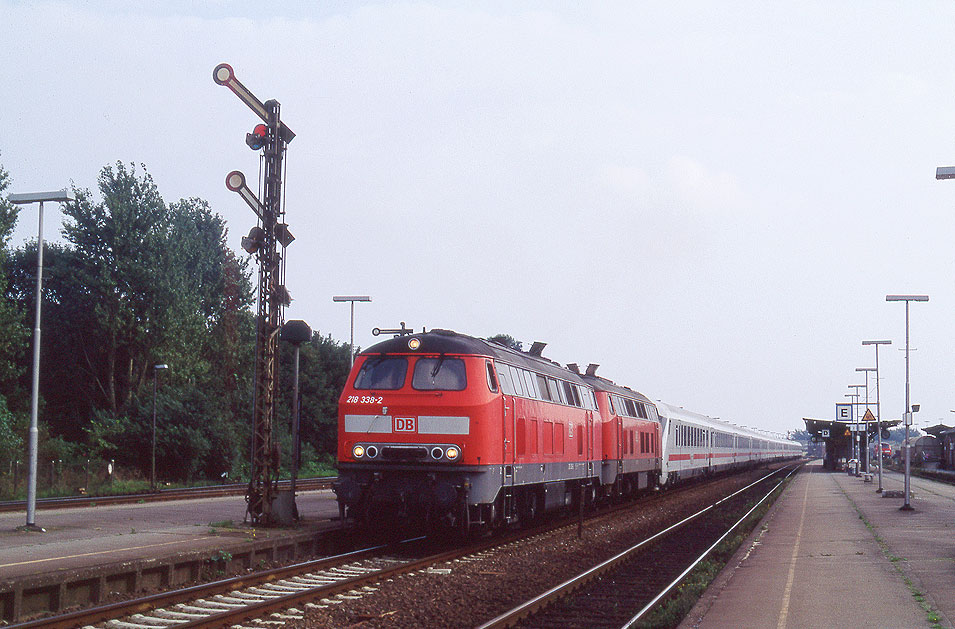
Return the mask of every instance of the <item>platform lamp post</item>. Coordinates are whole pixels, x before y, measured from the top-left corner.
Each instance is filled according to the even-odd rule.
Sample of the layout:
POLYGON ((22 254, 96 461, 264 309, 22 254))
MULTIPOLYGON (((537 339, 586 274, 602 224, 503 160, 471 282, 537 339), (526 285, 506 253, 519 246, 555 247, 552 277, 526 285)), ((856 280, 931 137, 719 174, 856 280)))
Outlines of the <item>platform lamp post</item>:
MULTIPOLYGON (((864 372, 866 380, 865 387, 865 405, 866 411, 863 416, 863 420, 866 421, 865 440, 866 463, 863 471, 867 474, 871 472, 870 465, 870 458, 868 452, 869 448, 868 433, 868 421, 864 418, 870 413, 869 404, 869 372, 874 372, 876 368, 856 368, 855 372, 864 372)), ((881 450, 879 455, 881 457, 881 450)))
POLYGON ((883 488, 882 470, 883 466, 882 439, 880 396, 879 367, 879 345, 887 345, 892 343, 891 340, 863 340, 862 345, 875 345, 875 356, 876 390, 877 422, 879 475, 879 486, 876 493, 883 493, 883 488))
POLYGON ((333 296, 333 302, 350 302, 351 315, 350 334, 350 367, 352 367, 354 362, 354 314, 355 302, 371 302, 372 300, 370 296, 333 296))
MULTIPOLYGON (((859 465, 859 460, 861 457, 861 452, 857 452, 860 448, 858 430, 852 430, 851 433, 853 457, 856 461, 854 473, 856 477, 860 476, 859 465)), ((860 394, 859 389, 867 386, 864 384, 854 384, 847 387, 855 391, 850 397, 854 398, 853 404, 855 409, 853 413, 855 421, 855 429, 859 424, 858 410, 860 394)))
POLYGON ((930 300, 928 295, 886 295, 886 301, 904 301, 906 306, 906 337, 905 358, 906 370, 905 393, 905 411, 904 415, 905 435, 904 447, 905 453, 904 496, 904 503, 900 510, 907 511, 913 510, 910 501, 910 457, 909 428, 912 423, 912 410, 910 399, 910 367, 909 354, 910 350, 909 339, 909 303, 913 301, 926 302, 930 300))
POLYGON ((7 197, 9 202, 18 205, 39 203, 38 223, 36 288, 31 401, 31 417, 28 438, 28 449, 29 461, 28 468, 27 513, 25 529, 33 531, 44 531, 35 522, 38 446, 38 413, 41 328, 42 280, 44 242, 43 235, 43 202, 60 202, 75 201, 75 195, 72 190, 64 189, 57 191, 33 193, 11 194, 7 197))
POLYGON ((312 330, 306 322, 301 320, 292 320, 283 324, 280 333, 280 338, 292 344, 294 348, 293 387, 292 422, 293 450, 290 490, 294 499, 301 455, 300 420, 299 371, 300 361, 300 345, 312 341, 312 330))
POLYGON ((168 364, 154 364, 154 387, 153 406, 152 429, 151 458, 151 467, 150 484, 152 491, 156 491, 156 435, 157 413, 158 371, 168 369, 168 364))

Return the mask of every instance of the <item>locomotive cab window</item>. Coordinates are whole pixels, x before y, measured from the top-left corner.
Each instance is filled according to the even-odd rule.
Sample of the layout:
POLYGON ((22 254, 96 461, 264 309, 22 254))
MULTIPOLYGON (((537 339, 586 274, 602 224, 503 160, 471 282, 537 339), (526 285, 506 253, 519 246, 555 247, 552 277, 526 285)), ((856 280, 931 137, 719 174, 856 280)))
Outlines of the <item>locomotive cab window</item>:
POLYGON ((442 356, 437 358, 419 358, 415 365, 412 383, 413 389, 420 390, 460 391, 465 389, 467 385, 465 362, 459 358, 449 358, 442 356))
POLYGON ((497 379, 494 368, 491 361, 486 361, 487 380, 488 386, 490 391, 496 393, 498 389, 497 379))
POLYGON ((398 390, 404 386, 407 370, 407 359, 403 357, 371 357, 365 361, 353 385, 355 389, 366 390, 398 390))

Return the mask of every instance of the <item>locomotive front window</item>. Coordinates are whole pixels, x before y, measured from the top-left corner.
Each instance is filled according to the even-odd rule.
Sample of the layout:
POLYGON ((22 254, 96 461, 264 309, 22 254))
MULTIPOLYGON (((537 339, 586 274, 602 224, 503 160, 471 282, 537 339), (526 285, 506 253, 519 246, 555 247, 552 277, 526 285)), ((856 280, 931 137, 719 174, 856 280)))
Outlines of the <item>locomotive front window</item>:
POLYGON ((365 361, 353 385, 355 389, 382 390, 398 390, 404 386, 407 370, 407 359, 403 357, 371 357, 365 361))
POLYGON ((457 358, 447 358, 442 356, 437 358, 421 358, 415 363, 412 385, 415 390, 460 391, 466 389, 467 383, 465 365, 464 360, 457 358))

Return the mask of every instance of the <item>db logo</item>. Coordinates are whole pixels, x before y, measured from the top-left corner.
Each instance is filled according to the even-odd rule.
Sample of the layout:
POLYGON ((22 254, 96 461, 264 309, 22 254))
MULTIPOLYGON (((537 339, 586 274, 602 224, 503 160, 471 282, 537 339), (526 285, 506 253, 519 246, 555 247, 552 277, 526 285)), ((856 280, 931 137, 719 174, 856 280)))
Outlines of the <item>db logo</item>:
POLYGON ((394 417, 394 432, 416 432, 416 418, 412 417, 394 417))

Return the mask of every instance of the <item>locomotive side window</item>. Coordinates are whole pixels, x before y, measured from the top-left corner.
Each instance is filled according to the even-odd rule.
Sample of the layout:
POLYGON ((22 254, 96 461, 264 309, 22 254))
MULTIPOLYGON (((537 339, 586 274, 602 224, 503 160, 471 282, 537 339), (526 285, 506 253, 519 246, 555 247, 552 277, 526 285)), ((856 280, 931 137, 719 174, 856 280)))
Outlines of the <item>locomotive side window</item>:
POLYGON ((577 393, 576 386, 566 381, 561 381, 564 391, 564 397, 567 404, 579 407, 581 406, 581 402, 579 394, 577 393))
POLYGON ((414 389, 419 390, 460 391, 465 389, 467 384, 465 365, 464 360, 457 358, 448 358, 443 356, 438 358, 419 358, 415 365, 412 384, 414 389))
POLYGON ((539 390, 541 394, 541 399, 549 401, 552 401, 556 398, 552 398, 550 390, 548 389, 546 377, 539 374, 537 374, 536 377, 539 390))
POLYGON ((563 396, 560 386, 559 387, 558 382, 555 378, 551 378, 547 377, 548 387, 553 401, 562 403, 566 404, 567 400, 563 396))
POLYGON ((505 394, 510 395, 514 395, 514 388, 510 378, 510 374, 507 365, 503 364, 499 364, 498 374, 501 391, 505 394))
POLYGON ((625 398, 624 402, 627 413, 628 416, 632 417, 636 417, 636 412, 633 401, 625 398))
POLYGON ((516 395, 527 397, 527 394, 524 388, 524 384, 520 374, 520 370, 512 366, 508 366, 509 371, 516 395))
POLYGON ((524 369, 519 368, 516 369, 517 377, 521 380, 526 396, 534 400, 537 396, 532 383, 532 379, 528 371, 524 369))
POLYGON ((491 361, 486 361, 487 380, 488 386, 490 391, 496 393, 498 390, 497 378, 491 361))
POLYGON ((407 359, 403 357, 372 357, 365 361, 353 385, 355 389, 366 390, 398 390, 404 386, 407 370, 407 359))

